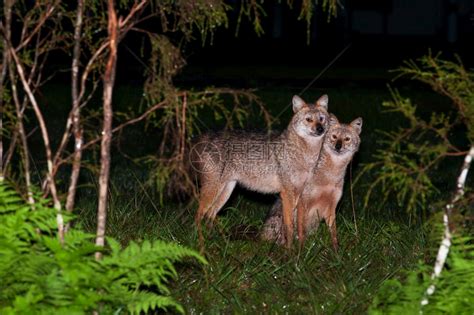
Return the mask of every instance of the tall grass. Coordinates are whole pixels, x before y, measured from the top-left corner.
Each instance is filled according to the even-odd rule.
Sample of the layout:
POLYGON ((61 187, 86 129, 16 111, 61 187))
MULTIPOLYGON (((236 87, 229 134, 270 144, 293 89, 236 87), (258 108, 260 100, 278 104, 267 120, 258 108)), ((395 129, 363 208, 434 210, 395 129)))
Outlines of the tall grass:
MULTIPOLYGON (((260 241, 255 232, 259 230, 272 202, 271 198, 266 202, 252 200, 254 196, 247 196, 237 193, 222 212, 214 229, 208 232, 205 253, 209 262, 209 266, 182 269, 178 282, 172 284, 172 296, 190 313, 218 314, 223 313, 325 313, 362 313, 366 311, 384 280, 400 274, 402 269, 409 268, 425 256, 425 235, 421 226, 410 226, 401 218, 391 215, 367 215, 358 218, 358 233, 355 229, 350 202, 343 202, 339 210, 338 229, 341 247, 338 253, 333 251, 326 226, 322 225, 316 234, 311 236, 303 250, 290 253, 275 244, 260 241)), ((164 208, 154 201, 152 195, 141 180, 135 178, 128 192, 120 189, 121 184, 116 182, 110 196, 110 208, 108 218, 108 233, 126 244, 132 240, 149 239, 158 239, 175 242, 190 247, 198 248, 197 236, 193 222, 195 204, 190 206, 170 205, 164 208)), ((80 224, 87 230, 93 230, 95 223, 95 202, 83 197, 78 204, 80 224)))

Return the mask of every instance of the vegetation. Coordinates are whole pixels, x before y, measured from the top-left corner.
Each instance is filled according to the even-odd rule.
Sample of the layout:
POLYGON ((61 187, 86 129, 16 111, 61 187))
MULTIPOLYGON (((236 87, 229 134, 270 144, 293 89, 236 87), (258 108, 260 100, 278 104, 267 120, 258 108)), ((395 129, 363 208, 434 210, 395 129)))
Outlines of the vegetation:
MULTIPOLYGON (((439 233, 435 239, 443 235, 437 253, 433 270, 429 263, 420 263, 416 271, 409 272, 406 280, 402 282, 396 279, 387 281, 381 289, 372 307, 372 313, 385 313, 396 314, 403 310, 412 313, 434 312, 461 313, 468 313, 472 299, 468 293, 474 269, 469 218, 472 214, 472 208, 465 206, 472 201, 473 194, 468 188, 466 197, 466 179, 474 154, 474 146, 472 134, 474 116, 474 74, 464 68, 460 60, 456 63, 441 59, 439 54, 434 56, 430 53, 417 61, 408 61, 404 67, 398 69, 401 75, 410 75, 415 79, 429 85, 438 93, 449 98, 453 109, 449 114, 432 112, 428 120, 421 118, 415 107, 408 98, 402 98, 398 92, 392 91, 393 101, 382 104, 390 111, 400 113, 408 120, 408 127, 399 127, 396 131, 384 133, 381 147, 374 156, 376 161, 365 165, 362 173, 377 169, 374 181, 369 186, 365 201, 365 206, 369 202, 374 189, 380 189, 382 194, 382 204, 394 195, 398 205, 406 207, 407 214, 412 218, 419 216, 426 218, 428 214, 425 210, 429 203, 434 204, 436 195, 445 199, 436 204, 445 203, 443 218, 443 233, 439 233), (439 175, 440 164, 449 157, 465 157, 455 186, 451 190, 452 199, 448 203, 446 195, 439 194, 434 178, 439 175)), ((440 224, 431 222, 432 225, 440 224)))
POLYGON ((448 97, 452 103, 450 112, 433 112, 426 118, 422 117, 416 107, 409 98, 404 98, 397 90, 391 90, 393 100, 384 102, 383 105, 388 112, 402 115, 408 121, 408 127, 402 126, 391 132, 382 131, 382 137, 378 142, 380 146, 374 154, 375 161, 365 165, 360 176, 365 172, 376 169, 378 170, 375 180, 369 186, 364 205, 367 205, 374 190, 379 189, 385 202, 392 195, 400 206, 405 206, 408 214, 412 217, 416 217, 422 211, 426 218, 426 208, 434 199, 439 192, 432 178, 437 176, 435 171, 446 158, 451 157, 467 155, 466 144, 473 144, 474 108, 474 73, 467 71, 459 59, 457 63, 441 59, 439 54, 434 56, 430 53, 417 61, 409 61, 397 71, 401 77, 409 75, 414 79, 429 85, 437 92, 443 96, 448 97), (452 132, 458 127, 465 128, 463 132, 452 132))
MULTIPOLYGON (((349 313, 448 312, 463 313, 469 311, 473 279, 472 238, 466 237, 472 230, 472 175, 460 189, 455 180, 461 163, 473 141, 474 75, 459 62, 447 61, 431 53, 414 62, 409 60, 398 72, 431 87, 437 94, 418 89, 412 82, 403 81, 400 89, 376 90, 359 86, 357 80, 342 89, 308 89, 304 99, 315 99, 325 93, 330 94, 330 110, 345 122, 361 115, 364 119, 361 149, 350 167, 345 193, 338 214, 341 248, 337 253, 330 248, 325 226, 308 240, 306 248, 291 252, 258 240, 258 231, 273 200, 239 192, 219 218, 217 227, 208 233, 206 260, 191 249, 197 246, 193 222, 197 185, 186 164, 192 137, 212 128, 253 127, 283 129, 289 119, 288 102, 300 89, 275 87, 254 90, 208 87, 201 90, 176 86, 174 79, 186 64, 181 50, 197 38, 203 45, 211 41, 216 30, 235 22, 237 32, 244 16, 250 19, 257 34, 262 34, 263 2, 243 0, 239 9, 217 0, 163 1, 156 5, 150 1, 78 1, 76 6, 58 1, 25 2, 5 0, 1 14, 2 62, 0 72, 0 313, 23 313, 143 313, 161 311, 201 313, 349 313), (143 45, 133 55, 146 60, 143 89, 114 86, 119 45, 133 32, 143 45), (444 232, 443 243, 451 244, 440 264, 441 275, 432 273, 435 250, 444 232), (49 81, 56 75, 53 65, 71 69, 71 87, 49 81), (437 228, 441 210, 456 188, 458 193, 443 213, 444 230, 437 228), (67 65, 53 63, 50 56, 67 58, 67 65), (227 17, 232 10, 238 12, 236 22, 227 17), (147 23, 161 25, 151 31, 147 23)), ((309 25, 315 2, 302 0, 299 17, 309 25)), ((337 0, 325 0, 321 3, 329 18, 337 13, 337 0)))
MULTIPOLYGON (((364 189, 360 183, 354 186, 354 193, 357 227, 355 228, 348 178, 343 200, 338 211, 339 234, 341 239, 340 253, 333 253, 326 227, 322 226, 319 233, 310 239, 306 248, 300 253, 289 253, 273 244, 261 242, 255 237, 273 201, 273 197, 263 197, 245 193, 242 189, 237 192, 219 218, 218 227, 212 231, 206 244, 206 255, 210 264, 201 269, 190 269, 180 270, 180 279, 172 286, 183 306, 190 312, 222 313, 231 311, 257 313, 261 312, 280 313, 292 312, 329 313, 335 312, 364 313, 386 279, 403 279, 406 269, 414 269, 419 261, 431 262, 432 250, 438 242, 429 241, 430 227, 408 221, 403 208, 390 200, 382 211, 377 208, 381 199, 373 199, 367 207, 363 206, 364 189)), ((116 164, 112 176, 108 233, 124 243, 139 239, 160 239, 177 242, 195 249, 198 245, 193 221, 196 203, 187 206, 176 205, 169 201, 162 205, 146 184, 146 170, 123 162, 116 164)), ((308 99, 315 99, 323 93, 329 93, 331 110, 343 121, 350 121, 354 117, 362 115, 367 123, 362 135, 363 139, 362 146, 352 166, 355 175, 361 163, 371 159, 372 149, 378 138, 375 129, 395 129, 404 122, 402 117, 385 121, 381 103, 391 95, 385 88, 377 89, 356 86, 343 89, 311 89, 304 95, 308 99)), ((289 87, 267 87, 258 92, 261 99, 273 105, 272 113, 281 112, 288 104, 287 100, 299 91, 289 87)), ((79 220, 86 230, 93 231, 95 226, 95 201, 89 197, 95 191, 86 189, 78 200, 79 220)), ((427 91, 405 90, 406 94, 416 100, 421 106, 448 106, 434 94, 427 91)), ((282 129, 292 113, 286 110, 280 119, 282 129)), ((443 172, 456 174, 458 167, 454 165, 443 172)), ((140 144, 125 151, 132 154, 140 144)), ((433 237, 439 237, 437 233, 433 232, 433 237)))
MULTIPOLYGON (((274 314, 297 313, 314 313, 318 314, 337 313, 364 313, 371 304, 381 285, 386 279, 401 276, 406 268, 411 268, 420 260, 425 260, 427 244, 425 230, 419 225, 408 225, 403 216, 371 213, 375 208, 362 209, 359 197, 355 206, 357 210, 357 233, 354 224, 348 190, 339 211, 338 230, 341 246, 338 253, 333 251, 327 227, 321 226, 317 234, 308 239, 307 246, 300 252, 289 252, 275 244, 259 241, 256 233, 260 230, 266 215, 272 204, 272 197, 268 197, 266 202, 259 196, 249 196, 240 191, 219 217, 218 224, 208 235, 205 254, 209 263, 201 268, 178 268, 179 277, 173 284, 171 290, 188 313, 270 313, 274 314)), ((108 233, 124 243, 139 239, 158 239, 175 242, 191 248, 198 248, 197 234, 193 224, 196 205, 177 208, 169 204, 161 207, 156 199, 147 197, 139 182, 132 176, 132 188, 126 190, 121 181, 114 182, 109 215, 108 233)), ((94 231, 94 215, 95 203, 87 198, 80 198, 78 204, 80 221, 86 230, 94 231)))
POLYGON ((370 309, 370 314, 398 314, 402 313, 414 314, 426 312, 428 314, 469 314, 472 310, 472 305, 474 298, 470 293, 474 288, 473 282, 474 278, 473 250, 472 237, 467 237, 460 234, 455 236, 453 245, 447 262, 448 270, 444 271, 436 284, 437 290, 427 305, 423 306, 420 302, 423 298, 430 282, 430 276, 431 268, 425 264, 421 264, 414 270, 407 273, 403 281, 396 278, 388 280, 382 286, 370 309))
MULTIPOLYGON (((179 277, 169 286, 173 296, 187 312, 200 311, 214 313, 236 310, 251 312, 264 312, 285 313, 289 308, 295 312, 302 310, 318 313, 344 312, 364 313, 378 294, 380 287, 386 279, 396 279, 406 288, 405 271, 415 269, 419 261, 426 262, 425 273, 430 274, 435 248, 442 231, 406 220, 405 209, 391 199, 380 209, 381 198, 374 197, 366 207, 363 203, 365 177, 353 186, 358 233, 355 232, 348 179, 343 199, 338 212, 338 219, 341 247, 339 255, 332 251, 326 227, 322 226, 319 233, 308 241, 308 245, 300 255, 287 253, 282 249, 255 240, 251 235, 260 228, 273 199, 252 196, 239 191, 219 218, 219 229, 213 233, 207 244, 208 266, 193 268, 177 266, 179 277)), ((107 233, 123 243, 160 240, 178 243, 191 248, 197 248, 197 239, 193 226, 193 218, 196 205, 180 205, 167 200, 161 206, 159 197, 147 183, 147 168, 125 160, 117 155, 112 166, 107 233)), ((391 96, 385 88, 375 89, 357 85, 343 89, 310 89, 304 96, 309 99, 315 99, 323 93, 328 93, 333 112, 344 122, 362 114, 367 123, 364 130, 362 146, 352 166, 354 176, 360 169, 361 164, 372 159, 372 150, 380 136, 375 130, 394 130, 404 123, 404 117, 392 117, 387 121, 384 117, 382 102, 391 96)), ((88 185, 80 188, 76 209, 77 220, 86 231, 95 232, 96 187, 88 185)), ((151 131, 143 138, 141 127, 132 128, 121 136, 120 150, 127 155, 137 154, 140 150, 156 150, 149 140, 153 135, 151 131)), ((400 87, 401 92, 418 104, 418 108, 434 108, 441 112, 449 109, 449 103, 430 92, 411 89, 409 85, 400 87)), ((279 113, 286 107, 288 99, 299 91, 290 87, 267 87, 258 92, 261 99, 272 105, 272 113, 279 113)), ((440 169, 438 181, 452 183, 459 169, 458 164, 449 163, 440 169)), ((117 107, 132 103, 140 97, 139 93, 131 94, 129 89, 117 88, 117 107)), ((44 89, 44 96, 57 95, 58 86, 44 89)), ((283 128, 291 113, 285 111, 277 128, 283 128)))
POLYGON ((48 201, 37 196, 34 206, 25 202, 10 188, 2 181, 0 185, 0 253, 0 312, 4 314, 38 314, 59 313, 82 314, 97 310, 106 314, 127 311, 133 314, 159 309, 174 310, 184 314, 184 309, 169 294, 168 281, 178 276, 177 272, 173 264, 189 256, 205 265, 205 260, 194 251, 178 245, 157 240, 138 243, 132 242, 124 249, 114 238, 107 238, 108 248, 103 250, 93 244, 94 234, 85 233, 79 229, 71 229, 65 236, 63 244, 58 237, 55 209, 47 206, 48 201), (92 256, 98 249, 104 253, 102 260, 98 261, 92 256))

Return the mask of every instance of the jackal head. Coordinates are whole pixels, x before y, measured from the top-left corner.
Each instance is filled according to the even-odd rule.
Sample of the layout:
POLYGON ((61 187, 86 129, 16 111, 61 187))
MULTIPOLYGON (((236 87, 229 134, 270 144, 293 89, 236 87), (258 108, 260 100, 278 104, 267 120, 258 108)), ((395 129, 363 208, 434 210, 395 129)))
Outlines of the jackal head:
POLYGON ((311 140, 320 139, 324 136, 329 126, 328 101, 328 96, 326 95, 321 96, 314 104, 309 104, 299 97, 300 96, 294 95, 292 101, 294 114, 290 126, 300 137, 311 140))
POLYGON ((332 114, 330 114, 329 119, 329 129, 326 135, 324 143, 324 149, 332 154, 339 156, 347 156, 352 155, 358 150, 360 142, 360 135, 362 128, 362 118, 357 118, 349 124, 343 124, 339 123, 338 119, 332 114))

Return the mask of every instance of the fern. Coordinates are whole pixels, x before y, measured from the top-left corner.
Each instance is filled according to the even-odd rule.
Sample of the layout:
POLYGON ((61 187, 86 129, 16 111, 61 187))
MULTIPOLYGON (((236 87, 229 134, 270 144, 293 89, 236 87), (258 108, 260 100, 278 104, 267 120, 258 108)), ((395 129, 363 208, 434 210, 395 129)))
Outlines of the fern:
POLYGON ((180 246, 159 241, 146 241, 141 244, 133 242, 124 249, 115 239, 108 238, 109 247, 104 250, 104 258, 97 262, 92 255, 99 249, 92 242, 94 236, 79 230, 73 229, 66 234, 64 245, 59 242, 56 232, 55 210, 47 206, 47 201, 37 197, 38 202, 33 206, 27 204, 5 183, 0 181, 0 314, 48 314, 53 313, 84 314, 96 310, 102 313, 128 313, 136 314, 161 309, 184 313, 184 309, 169 295, 168 281, 177 277, 178 273, 173 264, 189 257, 205 265, 204 258, 192 250, 180 246))

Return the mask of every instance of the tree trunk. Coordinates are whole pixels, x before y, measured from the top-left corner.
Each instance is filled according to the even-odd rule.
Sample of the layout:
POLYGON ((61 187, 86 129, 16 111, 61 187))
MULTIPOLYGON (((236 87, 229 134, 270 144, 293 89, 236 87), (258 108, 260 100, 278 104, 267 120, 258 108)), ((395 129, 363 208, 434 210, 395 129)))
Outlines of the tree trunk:
MULTIPOLYGON (((103 81, 104 88, 103 97, 103 126, 101 144, 101 163, 99 181, 99 194, 97 220, 96 246, 104 247, 105 241, 106 220, 107 208, 107 198, 110 164, 110 150, 112 135, 112 119, 113 115, 112 102, 112 94, 114 85, 117 54, 117 18, 113 0, 108 0, 108 30, 110 41, 109 45, 110 51, 103 81)), ((102 256, 100 252, 96 252, 95 258, 100 260, 102 256)))
POLYGON ((83 142, 82 131, 80 120, 80 101, 78 89, 79 87, 79 62, 80 56, 82 24, 83 16, 84 0, 78 0, 77 15, 74 36, 74 45, 72 65, 72 93, 73 113, 72 118, 73 132, 75 141, 71 175, 70 180, 66 202, 66 209, 69 213, 73 211, 78 180, 81 166, 82 152, 82 146, 83 142))
POLYGON ((4 30, 3 49, 2 60, 0 78, 0 180, 4 180, 3 157, 3 113, 4 109, 3 105, 4 97, 3 99, 4 91, 4 86, 7 73, 7 68, 9 64, 9 53, 7 48, 8 46, 10 38, 11 20, 11 0, 6 0, 4 4, 4 19, 5 21, 4 30))
POLYGON ((443 215, 444 235, 438 251, 433 273, 432 272, 431 279, 432 284, 427 289, 421 302, 421 306, 426 306, 429 302, 429 298, 435 291, 436 287, 434 281, 439 277, 447 259, 450 249, 452 241, 452 230, 450 227, 450 223, 449 219, 452 213, 452 211, 455 205, 463 196, 465 192, 465 184, 467 176, 471 163, 474 158, 474 145, 472 145, 468 153, 465 157, 464 162, 457 180, 456 190, 451 202, 446 205, 444 214, 443 215))

